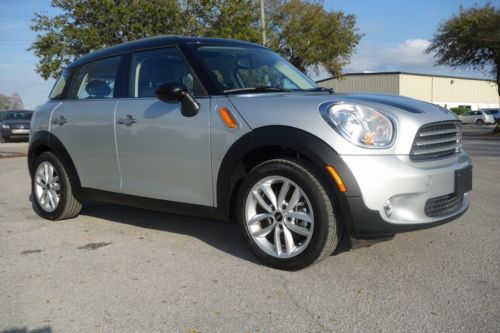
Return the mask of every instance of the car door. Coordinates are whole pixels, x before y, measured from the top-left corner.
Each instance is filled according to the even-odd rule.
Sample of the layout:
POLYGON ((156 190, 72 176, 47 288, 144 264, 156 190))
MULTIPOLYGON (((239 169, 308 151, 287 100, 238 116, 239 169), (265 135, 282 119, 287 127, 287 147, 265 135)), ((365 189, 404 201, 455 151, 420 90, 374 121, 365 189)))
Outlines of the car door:
POLYGON ((469 123, 473 122, 472 119, 472 113, 473 112, 469 111, 465 113, 464 113, 463 117, 462 120, 463 118, 463 123, 469 123))
POLYGON ((200 97, 198 81, 184 61, 180 52, 175 46, 159 49, 142 51, 131 55, 130 63, 129 98, 119 100, 116 115, 116 134, 118 157, 122 178, 122 192, 126 194, 179 202, 210 206, 213 204, 210 145, 210 98, 200 97), (155 95, 156 88, 163 83, 173 83, 185 85, 190 93, 195 95, 200 107, 199 113, 192 118, 181 115, 181 103, 166 103, 159 100, 155 95))
POLYGON ((50 132, 56 136, 63 144, 72 159, 78 173, 82 187, 84 187, 116 192, 120 192, 120 176, 118 168, 114 132, 114 112, 117 101, 114 88, 121 57, 117 56, 88 63, 75 70, 69 87, 68 98, 56 107, 52 113, 50 124, 50 132))

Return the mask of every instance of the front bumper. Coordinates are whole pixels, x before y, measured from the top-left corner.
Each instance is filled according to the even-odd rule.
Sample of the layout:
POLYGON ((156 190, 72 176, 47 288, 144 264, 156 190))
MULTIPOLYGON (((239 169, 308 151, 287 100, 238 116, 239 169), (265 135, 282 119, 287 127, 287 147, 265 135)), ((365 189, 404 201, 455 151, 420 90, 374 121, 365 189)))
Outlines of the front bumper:
POLYGON ((349 207, 351 220, 349 224, 351 236, 361 238, 382 237, 397 233, 427 228, 448 222, 457 218, 467 210, 469 205, 469 193, 457 190, 455 182, 456 171, 471 167, 471 162, 466 152, 462 152, 457 155, 444 159, 422 162, 413 162, 406 156, 399 155, 373 156, 342 156, 343 160, 347 164, 360 188, 361 197, 347 197, 347 203, 349 207), (426 204, 434 199, 455 193, 458 199, 455 205, 439 214, 430 214, 426 209, 426 204))
POLYGON ((6 129, 2 128, 0 132, 0 134, 3 138, 8 139, 25 139, 29 138, 30 133, 30 129, 15 129, 17 128, 6 129))

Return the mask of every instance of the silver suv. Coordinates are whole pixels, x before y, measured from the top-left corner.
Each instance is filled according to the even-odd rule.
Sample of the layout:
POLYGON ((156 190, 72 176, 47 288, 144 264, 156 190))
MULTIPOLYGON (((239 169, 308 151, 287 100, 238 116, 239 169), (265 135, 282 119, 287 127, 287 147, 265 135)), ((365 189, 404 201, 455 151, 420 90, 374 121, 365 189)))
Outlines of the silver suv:
POLYGON ((495 124, 496 121, 494 115, 495 114, 488 110, 479 110, 475 111, 468 111, 461 116, 459 116, 459 118, 463 124, 475 124, 479 125, 488 124, 495 124))
POLYGON ((452 113, 435 105, 403 97, 366 94, 336 94, 319 86, 268 48, 240 41, 203 38, 159 37, 122 44, 87 55, 68 66, 54 86, 49 99, 33 116, 28 160, 35 208, 41 216, 53 220, 77 217, 85 200, 97 200, 182 214, 238 221, 245 239, 253 253, 267 265, 283 269, 300 269, 332 254, 343 235, 359 239, 384 239, 397 233, 431 227, 456 219, 468 209, 472 179, 471 161, 461 146, 461 123, 452 113))

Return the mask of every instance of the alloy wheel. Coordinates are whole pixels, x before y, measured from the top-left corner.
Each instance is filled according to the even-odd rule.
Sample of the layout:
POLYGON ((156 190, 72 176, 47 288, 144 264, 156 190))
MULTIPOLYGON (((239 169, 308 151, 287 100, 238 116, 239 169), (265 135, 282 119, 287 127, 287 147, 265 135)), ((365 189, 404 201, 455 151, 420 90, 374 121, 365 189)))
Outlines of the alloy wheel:
POLYGON ((301 253, 308 245, 312 238, 314 226, 314 213, 310 202, 304 191, 294 182, 286 177, 278 176, 270 176, 261 180, 254 185, 247 195, 245 206, 245 220, 247 229, 254 242, 266 253, 274 257, 286 259, 294 257, 301 253))
POLYGON ((35 189, 36 199, 44 211, 49 212, 49 213, 55 211, 59 205, 61 194, 59 176, 54 166, 48 161, 43 161, 45 162, 40 163, 36 171, 35 176, 35 189))

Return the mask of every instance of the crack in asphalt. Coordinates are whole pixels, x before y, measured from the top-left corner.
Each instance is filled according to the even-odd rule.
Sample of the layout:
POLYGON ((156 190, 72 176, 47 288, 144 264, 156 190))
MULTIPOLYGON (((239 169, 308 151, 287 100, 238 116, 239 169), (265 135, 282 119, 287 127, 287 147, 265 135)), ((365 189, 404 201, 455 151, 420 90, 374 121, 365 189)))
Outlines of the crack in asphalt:
MULTIPOLYGON (((284 281, 282 285, 285 290, 285 294, 289 297, 293 305, 297 307, 300 310, 304 311, 314 319, 320 319, 321 317, 300 303, 292 296, 292 292, 290 290, 288 286, 288 282, 284 281)), ((327 327, 322 323, 319 321, 313 320, 314 324, 320 327, 322 331, 334 332, 331 328, 327 327)))

